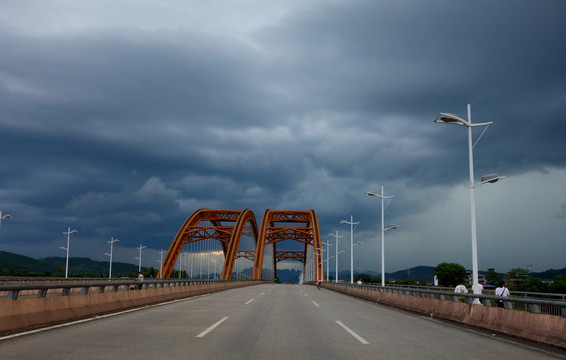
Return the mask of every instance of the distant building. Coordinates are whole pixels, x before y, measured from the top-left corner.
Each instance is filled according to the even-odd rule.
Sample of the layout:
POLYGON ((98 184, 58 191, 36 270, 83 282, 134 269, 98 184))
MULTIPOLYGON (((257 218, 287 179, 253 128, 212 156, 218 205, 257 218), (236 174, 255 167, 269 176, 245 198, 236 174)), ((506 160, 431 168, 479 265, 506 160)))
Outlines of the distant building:
MULTIPOLYGON (((467 285, 469 285, 471 286, 473 282, 472 277, 472 273, 469 271, 466 272, 467 276, 467 285)), ((479 274, 478 275, 478 282, 481 284, 485 284, 486 282, 485 275, 479 274)))

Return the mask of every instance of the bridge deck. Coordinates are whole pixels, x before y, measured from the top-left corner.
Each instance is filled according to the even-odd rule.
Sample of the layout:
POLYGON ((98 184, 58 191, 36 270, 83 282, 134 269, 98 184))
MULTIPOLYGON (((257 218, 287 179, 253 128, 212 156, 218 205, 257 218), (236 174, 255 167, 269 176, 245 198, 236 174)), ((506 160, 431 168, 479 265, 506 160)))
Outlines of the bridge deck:
POLYGON ((235 289, 147 308, 47 331, 0 340, 0 354, 16 359, 106 359, 110 358, 135 359, 371 359, 453 359, 502 358, 533 359, 566 358, 563 353, 484 333, 371 303, 327 290, 309 286, 268 284, 235 289))

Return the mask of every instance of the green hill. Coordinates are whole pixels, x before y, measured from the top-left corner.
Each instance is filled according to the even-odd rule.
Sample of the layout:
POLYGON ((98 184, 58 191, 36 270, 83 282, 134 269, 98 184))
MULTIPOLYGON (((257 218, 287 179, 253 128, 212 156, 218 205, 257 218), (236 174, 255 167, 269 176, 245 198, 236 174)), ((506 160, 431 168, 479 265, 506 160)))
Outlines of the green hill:
MULTIPOLYGON (((66 258, 62 257, 49 257, 36 259, 8 252, 0 251, 0 275, 32 276, 33 275, 42 276, 63 275, 66 263, 66 258)), ((109 265, 108 261, 95 261, 88 258, 78 257, 69 257, 69 275, 77 274, 93 276, 107 276, 109 269, 109 265)), ((112 267, 112 274, 118 276, 138 272, 138 265, 118 262, 113 262, 112 267)))
POLYGON ((43 274, 47 272, 55 274, 57 270, 57 266, 51 265, 35 259, 21 255, 3 251, 0 251, 0 269, 4 272, 23 272, 32 273, 43 274))

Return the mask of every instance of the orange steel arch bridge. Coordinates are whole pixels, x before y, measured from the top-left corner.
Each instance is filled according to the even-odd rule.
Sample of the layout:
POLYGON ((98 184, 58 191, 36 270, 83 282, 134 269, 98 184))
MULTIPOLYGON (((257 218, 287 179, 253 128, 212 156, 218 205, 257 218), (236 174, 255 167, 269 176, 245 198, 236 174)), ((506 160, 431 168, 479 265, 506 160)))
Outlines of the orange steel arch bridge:
MULTIPOLYGON (((248 272, 247 276, 257 280, 277 277, 277 265, 283 261, 293 260, 302 263, 303 274, 312 273, 312 279, 324 280, 324 269, 323 265, 320 232, 315 210, 302 211, 292 210, 265 210, 259 230, 252 210, 221 210, 199 209, 189 216, 179 230, 171 244, 162 263, 158 278, 170 278, 174 272, 176 263, 181 270, 181 264, 185 260, 185 272, 187 277, 190 262, 190 276, 193 277, 193 267, 197 266, 198 277, 202 277, 204 264, 209 269, 212 263, 214 277, 219 277, 223 280, 231 280, 235 274, 248 272), (283 241, 286 248, 291 244, 292 249, 276 249, 283 241), (237 263, 244 263, 243 268, 237 269, 237 263), (182 250, 189 247, 188 254, 182 250)), ((210 277, 210 269, 206 272, 210 277)))

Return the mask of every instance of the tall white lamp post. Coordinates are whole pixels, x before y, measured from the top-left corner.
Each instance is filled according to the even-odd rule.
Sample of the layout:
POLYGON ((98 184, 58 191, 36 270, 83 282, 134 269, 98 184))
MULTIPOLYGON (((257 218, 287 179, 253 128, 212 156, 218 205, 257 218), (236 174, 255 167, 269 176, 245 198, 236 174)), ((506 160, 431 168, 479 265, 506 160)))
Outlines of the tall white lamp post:
MULTIPOLYGON (((321 258, 323 259, 319 262, 318 268, 320 269, 321 265, 324 266, 324 261, 325 263, 324 256, 324 252, 328 250, 326 250, 322 248, 318 248, 318 251, 322 254, 321 258)), ((322 270, 319 275, 319 279, 316 280, 321 282, 324 281, 324 271, 322 270)), ((329 254, 327 251, 327 259, 329 255, 329 254)), ((322 244, 324 244, 323 242, 322 244)))
POLYGON ((142 249, 147 248, 147 246, 142 246, 142 244, 141 243, 139 247, 136 248, 139 250, 139 258, 137 258, 139 262, 137 263, 139 264, 138 268, 138 272, 141 272, 142 253, 142 249))
POLYGON ((328 281, 329 277, 329 270, 330 262, 329 264, 330 255, 329 251, 330 241, 326 242, 322 242, 322 245, 326 245, 327 249, 326 248, 327 253, 326 268, 326 281, 328 281))
POLYGON ((339 235, 337 229, 335 234, 329 234, 329 236, 331 236, 335 237, 336 241, 336 254, 335 252, 336 260, 336 277, 335 281, 337 284, 338 280, 338 254, 339 256, 338 247, 338 242, 340 237, 343 237, 339 235))
MULTIPOLYGON (((381 281, 381 286, 385 286, 385 268, 384 261, 385 263, 384 248, 384 234, 386 230, 395 229, 399 226, 392 224, 385 227, 384 222, 384 212, 386 205, 384 205, 385 199, 390 199, 394 196, 385 196, 383 186, 381 188, 381 194, 373 192, 366 192, 365 195, 377 197, 381 199, 381 238, 382 242, 381 251, 382 258, 381 265, 381 274, 382 272, 381 281)), ((390 203, 388 201, 387 205, 390 203)))
POLYGON ((472 124, 471 115, 471 107, 469 103, 467 107, 468 113, 468 119, 467 121, 455 115, 447 113, 440 113, 434 121, 436 123, 442 123, 453 124, 467 127, 468 131, 469 168, 470 186, 471 227, 472 251, 473 282, 472 287, 474 294, 481 294, 481 288, 477 285, 479 284, 478 275, 477 246, 476 223, 474 187, 487 183, 494 183, 505 177, 496 174, 483 176, 480 183, 474 185, 473 152, 473 148, 487 129, 487 127, 494 122, 472 124), (482 126, 486 126, 486 127, 478 139, 473 144, 472 135, 472 128, 482 126))
POLYGON ((351 228, 351 274, 351 284, 353 284, 353 250, 354 244, 353 239, 354 225, 359 225, 359 222, 354 222, 353 219, 353 215, 351 215, 351 218, 349 222, 347 220, 343 220, 339 223, 345 224, 349 224, 351 228))
POLYGON ((159 274, 161 278, 164 278, 162 271, 162 267, 163 259, 164 250, 162 248, 160 252, 159 251, 160 256, 160 260, 159 261, 160 265, 160 269, 159 274))
POLYGON ((110 253, 105 253, 105 255, 109 256, 109 279, 113 278, 112 277, 112 267, 113 249, 113 245, 114 243, 119 241, 118 239, 114 239, 113 236, 110 241, 107 241, 107 242, 110 246, 110 253))
POLYGON ((68 278, 69 255, 70 241, 70 234, 79 232, 77 231, 79 230, 71 230, 69 226, 67 232, 63 232, 64 235, 66 235, 67 242, 67 246, 65 247, 58 247, 61 249, 66 251, 66 263, 65 274, 65 278, 68 278))

